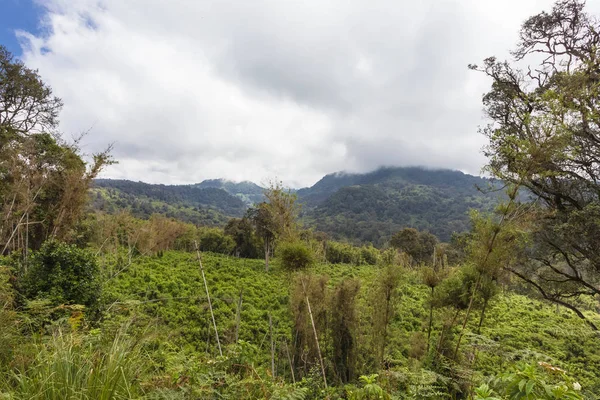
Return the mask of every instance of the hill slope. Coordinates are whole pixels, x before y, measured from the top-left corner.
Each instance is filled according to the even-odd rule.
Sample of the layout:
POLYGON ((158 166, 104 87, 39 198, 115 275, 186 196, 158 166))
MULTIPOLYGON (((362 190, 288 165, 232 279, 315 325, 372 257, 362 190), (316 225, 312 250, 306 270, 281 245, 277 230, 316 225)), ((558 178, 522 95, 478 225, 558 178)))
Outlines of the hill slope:
POLYGON ((239 198, 247 205, 251 206, 256 203, 262 202, 264 198, 263 194, 264 188, 254 183, 249 181, 235 182, 223 179, 208 179, 210 180, 205 180, 200 183, 193 185, 194 186, 201 189, 208 188, 217 188, 225 190, 226 192, 239 198))
POLYGON ((326 176, 310 188, 298 190, 300 202, 305 205, 304 217, 308 224, 336 238, 341 238, 357 242, 371 242, 381 245, 396 231, 407 226, 429 231, 445 241, 449 240, 452 232, 461 232, 469 229, 469 208, 489 210, 497 203, 499 194, 495 193, 487 194, 477 189, 489 187, 491 182, 482 178, 450 170, 433 170, 412 167, 408 168, 383 168, 367 174, 351 174, 337 173, 326 176))
POLYGON ((199 188, 192 185, 160 185, 124 180, 97 179, 91 194, 93 208, 111 213, 121 210, 128 210, 135 216, 141 218, 147 218, 154 213, 162 214, 188 222, 203 225, 223 225, 232 217, 239 217, 243 215, 247 206, 242 200, 220 188, 211 187, 199 188))
MULTIPOLYGON (((476 187, 487 188, 490 184, 489 180, 450 170, 430 170, 413 167, 397 168, 382 168, 366 174, 333 173, 324 177, 314 185, 297 191, 299 201, 302 205, 302 220, 306 226, 328 233, 332 238, 349 240, 356 243, 371 242, 377 245, 384 245, 392 234, 404 227, 412 227, 429 231, 445 241, 449 240, 452 233, 467 231, 469 227, 468 211, 472 208, 489 211, 496 203, 500 194, 485 194, 476 187)), ((126 208, 136 216, 145 218, 156 212, 197 224, 212 225, 224 225, 230 217, 241 217, 247 208, 263 200, 263 188, 249 181, 237 183, 221 179, 206 180, 194 185, 157 185, 121 180, 98 179, 93 192, 94 208, 111 212, 126 208)))
MULTIPOLYGON (((600 367, 600 356, 594 332, 570 310, 553 306, 506 290, 494 297, 489 306, 480 334, 476 335, 478 318, 470 318, 463 347, 466 354, 478 353, 474 365, 476 379, 506 371, 517 359, 528 363, 544 361, 568 370, 589 391, 598 393, 600 382, 597 372, 600 367)), ((195 255, 181 252, 167 252, 161 257, 140 257, 105 289, 106 304, 121 304, 114 312, 130 313, 134 306, 139 319, 150 318, 159 322, 164 341, 178 352, 191 351, 216 353, 208 311, 203 299, 203 283, 195 255)), ((269 366, 268 334, 269 330, 268 315, 272 316, 274 336, 288 343, 293 352, 292 320, 290 292, 294 288, 292 276, 275 261, 269 274, 264 272, 264 262, 204 253, 203 261, 215 311, 216 323, 224 346, 234 344, 236 335, 236 305, 241 292, 244 298, 240 315, 239 338, 247 343, 254 343, 258 349, 254 357, 258 365, 269 366)), ((395 298, 397 303, 389 329, 389 342, 387 350, 393 371, 403 378, 402 383, 425 387, 423 374, 431 373, 420 368, 415 358, 423 357, 430 291, 423 283, 418 270, 404 270, 398 291, 403 295, 395 298)), ((357 343, 358 375, 379 372, 366 361, 372 350, 370 346, 373 309, 371 292, 381 268, 377 266, 318 263, 307 272, 324 277, 324 285, 331 290, 345 280, 352 278, 360 282, 357 298, 356 328, 361 334, 357 343)), ((286 352, 278 346, 275 353, 277 374, 290 380, 286 352)), ((434 344, 447 319, 448 308, 435 309, 433 314, 434 344)), ((331 336, 323 335, 321 339, 326 360, 332 360, 331 336)), ((426 384, 433 386, 442 380, 437 376, 426 384)), ((433 394, 416 398, 450 398, 433 394)), ((328 307, 327 300, 314 307, 328 307)), ((402 391, 402 386, 396 385, 394 390, 402 391)), ((178 374, 185 374, 179 367, 178 374)))

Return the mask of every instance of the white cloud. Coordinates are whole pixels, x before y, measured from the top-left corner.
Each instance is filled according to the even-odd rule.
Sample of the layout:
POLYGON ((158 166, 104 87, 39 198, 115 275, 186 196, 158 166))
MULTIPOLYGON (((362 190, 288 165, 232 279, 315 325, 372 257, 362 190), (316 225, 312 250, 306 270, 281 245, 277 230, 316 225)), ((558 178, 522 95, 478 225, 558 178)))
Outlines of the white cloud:
POLYGON ((424 1, 420 2, 316 0, 297 1, 261 0, 250 1, 134 0, 44 0, 46 33, 37 37, 23 32, 29 43, 23 54, 24 62, 36 68, 66 104, 61 118, 63 130, 70 135, 92 127, 85 150, 93 153, 112 141, 119 164, 108 169, 106 176, 164 183, 189 183, 216 177, 262 181, 274 175, 295 186, 312 184, 324 174, 340 170, 363 171, 382 165, 422 165, 454 168, 477 173, 485 160, 479 152, 484 140, 476 132, 481 121, 480 98, 489 83, 481 76, 467 70, 466 65, 493 54, 505 56, 516 40, 519 24, 528 16, 548 6, 551 1, 424 1))

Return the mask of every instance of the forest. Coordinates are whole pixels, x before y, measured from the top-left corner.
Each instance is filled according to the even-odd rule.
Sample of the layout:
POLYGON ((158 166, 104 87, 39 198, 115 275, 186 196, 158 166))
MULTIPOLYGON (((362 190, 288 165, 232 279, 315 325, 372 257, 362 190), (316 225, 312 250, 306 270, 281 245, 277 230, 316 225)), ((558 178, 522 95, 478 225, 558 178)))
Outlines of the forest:
POLYGON ((486 74, 492 83, 482 102, 487 123, 480 131, 487 138, 485 180, 455 171, 386 167, 367 174, 331 174, 307 189, 291 190, 274 178, 264 189, 249 182, 205 181, 195 185, 151 185, 140 182, 100 179, 105 168, 115 163, 112 146, 90 156, 81 150, 85 135, 68 141, 60 130, 59 117, 64 104, 42 77, 0 46, 0 399, 346 399, 350 400, 435 399, 509 400, 516 399, 600 399, 600 23, 579 0, 559 0, 550 11, 533 15, 522 24, 512 62, 488 58, 479 65, 469 65, 470 73, 486 74))

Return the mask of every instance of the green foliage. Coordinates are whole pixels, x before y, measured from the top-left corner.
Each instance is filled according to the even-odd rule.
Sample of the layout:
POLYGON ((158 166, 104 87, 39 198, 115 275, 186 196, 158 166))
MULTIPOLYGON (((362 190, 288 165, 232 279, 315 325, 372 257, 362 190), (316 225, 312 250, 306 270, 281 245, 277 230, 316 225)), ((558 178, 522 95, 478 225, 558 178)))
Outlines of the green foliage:
POLYGON ((101 294, 101 285, 99 279, 100 272, 95 257, 90 251, 81 249, 75 246, 55 241, 46 241, 39 251, 35 252, 29 263, 28 269, 23 277, 22 286, 25 296, 30 299, 46 298, 51 300, 53 304, 81 304, 93 309, 96 305, 101 294))
POLYGON ((475 400, 498 400, 502 399, 511 400, 525 399, 523 400, 583 400, 584 398, 581 392, 581 385, 567 376, 563 370, 546 363, 539 363, 539 365, 521 365, 491 380, 490 385, 484 384, 475 390, 475 400))
POLYGON ((452 233, 469 231, 468 209, 492 210, 498 199, 495 193, 486 194, 478 191, 476 187, 486 187, 491 183, 485 179, 449 170, 428 170, 420 168, 383 168, 366 174, 333 174, 325 176, 311 188, 302 189, 298 191, 299 200, 305 207, 304 219, 307 224, 330 235, 337 240, 348 240, 354 243, 372 243, 379 247, 384 246, 389 239, 389 235, 405 227, 414 227, 422 231, 429 231, 444 241, 449 241, 452 233))
POLYGON ((127 337, 124 332, 118 333, 110 343, 102 343, 98 337, 72 335, 58 331, 45 343, 36 343, 31 350, 33 359, 26 359, 25 364, 18 366, 9 373, 0 378, 0 398, 4 394, 8 394, 8 398, 18 400, 38 400, 89 399, 108 400, 139 398, 142 393, 138 376, 145 366, 135 342, 127 337))
POLYGON ((94 182, 96 187, 108 189, 111 194, 119 196, 124 205, 133 204, 136 199, 154 201, 174 206, 214 209, 225 215, 239 217, 243 215, 246 207, 243 201, 219 188, 207 187, 202 188, 191 185, 164 185, 150 184, 125 180, 98 179, 94 182))
POLYGON ((371 245, 364 245, 360 247, 353 246, 347 243, 332 241, 326 241, 325 246, 325 258, 328 262, 336 264, 342 263, 346 264, 363 265, 361 264, 375 265, 380 261, 381 257, 380 251, 371 245))
POLYGON ((231 254, 235 247, 235 243, 233 239, 229 236, 225 235, 223 231, 217 228, 213 228, 211 229, 207 229, 202 232, 200 236, 200 241, 199 246, 201 251, 205 251, 224 254, 231 254))
POLYGON ((531 194, 532 202, 520 207, 518 218, 531 243, 524 255, 527 260, 509 268, 514 274, 537 290, 544 298, 571 309, 598 331, 597 326, 585 316, 576 300, 583 295, 597 296, 600 292, 598 285, 600 266, 600 248, 597 241, 600 222, 600 160, 597 156, 600 150, 599 132, 600 114, 596 106, 588 107, 583 104, 595 104, 600 96, 597 74, 600 63, 600 55, 597 50, 598 34, 597 17, 586 12, 585 1, 580 0, 556 1, 551 10, 532 15, 523 24, 519 33, 520 40, 513 52, 516 58, 515 62, 501 61, 494 57, 485 58, 482 66, 473 65, 469 68, 485 73, 492 81, 491 89, 483 97, 484 108, 491 122, 481 131, 490 140, 485 152, 489 160, 486 170, 497 178, 518 188, 523 187, 531 194), (522 65, 528 65, 527 71, 522 70, 522 65))
POLYGON ((432 262, 435 248, 438 243, 438 239, 433 235, 428 232, 420 232, 416 229, 412 228, 404 228, 392 236, 390 240, 390 245, 395 248, 409 255, 414 262, 431 264, 432 262))
MULTIPOLYGON (((127 321, 132 321, 131 334, 137 336, 152 327, 148 339, 143 342, 145 371, 139 379, 147 398, 159 399, 212 398, 241 399, 303 396, 308 399, 342 396, 343 388, 338 385, 325 392, 315 353, 313 332, 307 313, 303 287, 287 292, 290 276, 276 261, 270 274, 265 274, 260 260, 249 260, 209 253, 202 256, 224 354, 224 358, 218 357, 199 268, 193 253, 167 251, 161 256, 133 258, 131 265, 105 284, 103 291, 102 308, 105 312, 101 326, 102 332, 112 332, 127 321), (265 309, 272 315, 275 346, 276 378, 271 377, 268 318, 265 309), (239 329, 239 339, 236 343, 236 310, 241 288, 243 296, 239 329), (298 383, 293 386, 284 341, 288 344, 298 383)), ((313 277, 306 280, 306 291, 310 300, 330 384, 337 382, 336 377, 345 367, 339 361, 347 360, 354 370, 353 377, 379 372, 378 385, 386 392, 398 398, 450 398, 450 393, 457 393, 457 380, 438 366, 444 358, 428 367, 438 372, 426 371, 427 359, 423 347, 426 342, 424 335, 429 313, 430 288, 421 283, 421 270, 406 269, 396 278, 385 277, 388 266, 333 264, 316 264, 308 270, 313 277), (371 298, 376 286, 395 281, 398 286, 390 304, 395 308, 389 319, 385 364, 388 369, 381 371, 369 361, 374 353, 370 338, 375 310, 386 310, 371 298), (364 288, 358 291, 348 283, 353 280, 364 288), (352 347, 348 347, 344 338, 352 338, 352 347), (345 358, 343 348, 350 351, 345 358)), ((600 364, 600 358, 594 337, 583 324, 566 310, 559 312, 539 302, 508 292, 491 300, 487 313, 489 322, 484 325, 480 336, 466 335, 465 352, 478 351, 473 381, 476 387, 484 376, 503 373, 518 359, 536 361, 555 359, 554 365, 568 366, 587 390, 596 391, 600 384, 595 372, 600 364), (552 328, 566 325, 565 331, 552 328)), ((435 349, 445 319, 465 305, 460 299, 458 309, 450 301, 434 310, 432 344, 435 349)), ((457 270, 455 281, 447 287, 455 300, 472 285, 474 272, 457 270)), ((45 314, 31 309, 26 318, 50 320, 57 313, 45 314)), ((452 328, 446 328, 444 342, 452 343, 454 336, 452 328)), ((467 325, 468 332, 476 332, 477 320, 467 325)), ((351 378, 346 391, 351 391, 356 378, 351 378)), ((18 333, 0 332, 17 339, 18 333)), ((445 282, 436 288, 442 294, 445 282)), ((454 368, 466 368, 460 364, 454 364, 454 368)))
POLYGON ((311 249, 303 242, 299 240, 290 242, 290 241, 280 243, 277 248, 277 254, 284 268, 291 271, 296 271, 308 268, 315 262, 315 258, 311 249))
POLYGON ((365 375, 359 377, 359 381, 362 383, 363 387, 354 391, 349 394, 349 399, 354 400, 387 400, 391 398, 389 394, 384 391, 377 383, 378 374, 371 374, 373 375, 363 376, 365 375))
POLYGON ((332 340, 333 353, 332 360, 336 374, 340 381, 344 383, 350 382, 355 379, 357 354, 357 340, 358 317, 356 301, 360 286, 360 282, 356 279, 346 278, 339 283, 335 289, 331 301, 331 330, 333 335, 332 340))
POLYGON ((18 334, 17 315, 14 308, 16 294, 14 289, 11 284, 12 275, 10 269, 2 265, 0 260, 0 366, 7 365, 14 356, 14 350, 16 346, 18 334))
POLYGON ((246 217, 239 219, 231 219, 224 228, 224 233, 232 238, 235 243, 235 247, 234 251, 238 256, 246 258, 259 258, 261 250, 259 240, 253 229, 252 222, 247 218, 246 217))

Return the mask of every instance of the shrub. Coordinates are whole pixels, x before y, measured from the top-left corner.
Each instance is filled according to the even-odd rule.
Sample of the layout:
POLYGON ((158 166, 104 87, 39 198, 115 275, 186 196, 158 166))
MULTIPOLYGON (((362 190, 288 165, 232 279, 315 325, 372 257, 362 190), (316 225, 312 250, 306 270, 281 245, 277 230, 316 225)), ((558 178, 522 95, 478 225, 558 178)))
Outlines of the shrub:
POLYGON ((380 251, 371 245, 368 246, 365 246, 361 247, 360 252, 360 257, 362 262, 366 264, 372 265, 376 265, 380 258, 380 251))
POLYGON ((520 399, 528 399, 551 400, 564 399, 577 400, 585 398, 581 392, 581 385, 566 375, 565 371, 557 367, 551 365, 541 361, 538 365, 530 365, 522 364, 518 365, 510 371, 503 374, 498 377, 491 380, 490 385, 484 384, 475 390, 475 400, 520 399), (493 397, 499 395, 503 397, 493 397))
POLYGON ((101 287, 99 279, 99 269, 94 255, 90 252, 77 247, 56 241, 46 241, 31 259, 29 267, 23 278, 23 290, 26 297, 30 299, 49 299, 53 305, 66 304, 79 304, 91 307, 96 305, 100 295, 101 287))
POLYGON ((280 244, 277 249, 277 253, 281 261, 284 268, 290 270, 297 270, 304 269, 310 266, 314 263, 314 255, 310 249, 301 241, 295 241, 293 242, 284 242, 280 244))
POLYGON ((200 238, 200 250, 205 251, 224 254, 231 254, 235 247, 235 242, 231 237, 226 235, 219 229, 213 228, 215 229, 209 229, 203 232, 200 238))
POLYGON ((359 254, 357 254, 357 249, 353 248, 351 245, 332 241, 327 243, 326 252, 326 260, 331 263, 334 264, 344 263, 348 264, 357 263, 359 258, 359 254))

